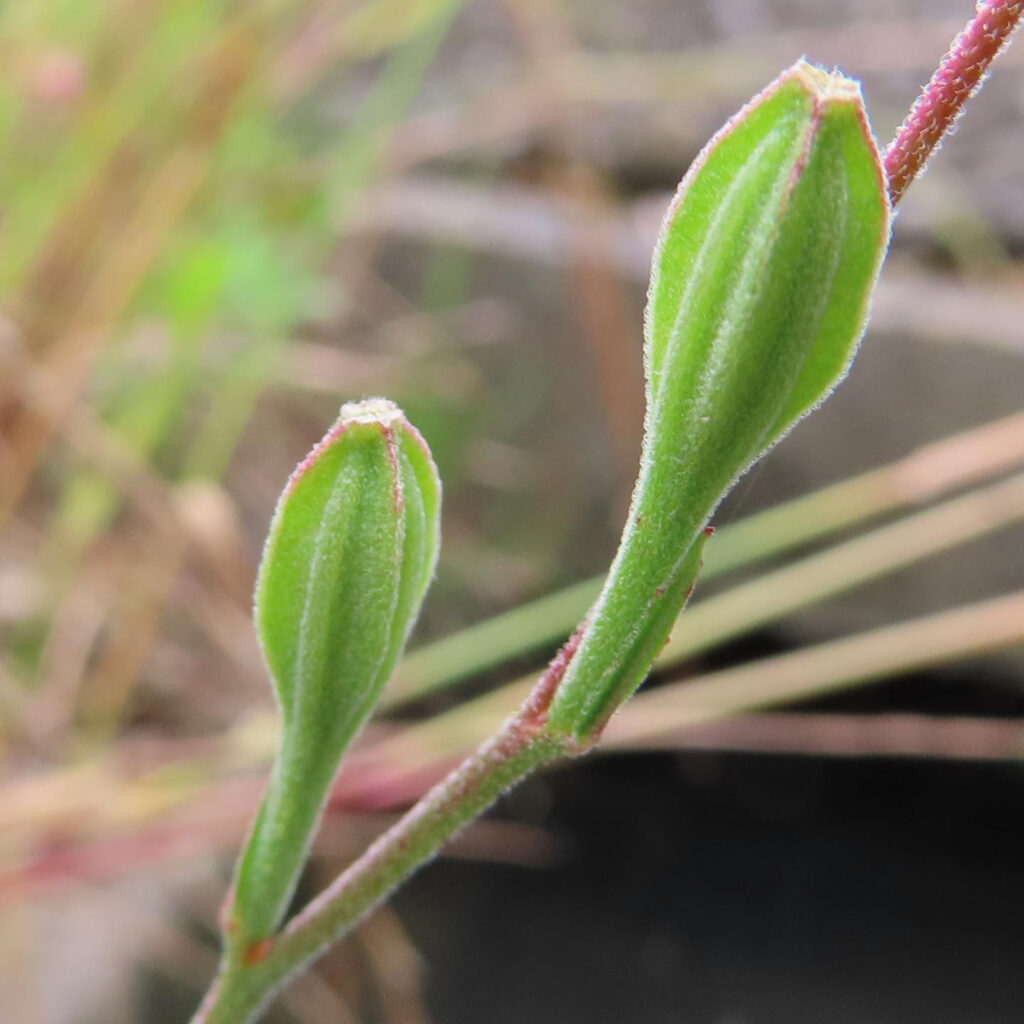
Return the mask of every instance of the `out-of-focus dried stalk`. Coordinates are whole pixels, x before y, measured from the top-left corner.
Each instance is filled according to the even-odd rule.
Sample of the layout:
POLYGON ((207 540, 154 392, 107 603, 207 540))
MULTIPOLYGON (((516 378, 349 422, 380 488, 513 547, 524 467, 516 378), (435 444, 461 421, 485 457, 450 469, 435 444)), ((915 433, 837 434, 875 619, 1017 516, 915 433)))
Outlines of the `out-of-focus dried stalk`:
MULTIPOLYGON (((109 328, 119 318, 205 178, 216 142, 261 50, 259 41, 248 27, 229 30, 212 50, 204 75, 207 87, 195 102, 185 139, 142 188, 125 226, 100 266, 90 267, 89 282, 76 302, 59 307, 60 320, 53 320, 49 303, 40 310, 46 324, 23 326, 31 349, 40 352, 47 378, 55 390, 48 396, 46 416, 31 408, 22 408, 9 429, 10 463, 0 494, 0 522, 6 521, 28 485, 52 435, 74 407, 106 339, 109 328)), ((116 174, 107 181, 111 202, 125 187, 116 174)))
MULTIPOLYGON (((7 786, 0 821, 7 842, 0 868, 0 902, 29 897, 76 880, 99 880, 236 845, 263 786, 258 774, 235 779, 225 773, 262 763, 261 741, 232 736, 234 755, 214 745, 220 755, 176 759, 132 781, 81 769, 7 786), (38 848, 45 829, 65 828, 75 820, 90 820, 97 838, 80 837, 66 847, 38 848)), ((603 749, 687 748, 686 731, 697 728, 693 746, 713 747, 715 732, 699 731, 735 715, 820 696, 903 673, 1024 643, 1024 591, 669 685, 637 696, 611 721, 603 749)), ((418 797, 504 720, 521 694, 519 686, 505 688, 423 723, 403 728, 374 730, 353 752, 332 794, 331 809, 356 813, 402 806, 418 797)), ((850 755, 866 752, 995 761, 1023 755, 1016 724, 972 719, 965 734, 948 723, 932 722, 915 732, 904 722, 901 741, 878 731, 868 736, 866 726, 844 740, 806 736, 804 749, 850 755)), ((732 734, 726 726, 721 747, 736 750, 743 738, 750 749, 770 747, 771 725, 756 733, 740 724, 732 734)))

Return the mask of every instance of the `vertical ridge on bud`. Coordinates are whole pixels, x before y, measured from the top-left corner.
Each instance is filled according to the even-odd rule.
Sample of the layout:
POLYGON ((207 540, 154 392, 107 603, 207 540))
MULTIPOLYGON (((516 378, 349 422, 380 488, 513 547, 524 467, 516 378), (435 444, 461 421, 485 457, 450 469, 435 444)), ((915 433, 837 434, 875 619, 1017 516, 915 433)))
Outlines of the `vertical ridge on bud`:
POLYGON ((857 83, 801 61, 785 72, 717 132, 685 176, 666 217, 655 253, 645 323, 646 419, 640 472, 621 545, 578 651, 551 706, 549 726, 582 738, 595 733, 618 704, 640 684, 685 602, 698 568, 703 526, 731 484, 795 424, 825 398, 846 373, 864 329, 872 291, 888 243, 890 212, 879 151, 871 134, 857 83))
POLYGON ((379 398, 343 406, 338 421, 291 475, 275 511, 258 576, 255 597, 255 626, 283 716, 279 751, 264 800, 239 867, 231 929, 237 940, 247 946, 268 936, 278 924, 293 891, 330 786, 344 752, 373 709, 401 653, 434 571, 438 550, 440 484, 427 446, 395 405, 379 398))

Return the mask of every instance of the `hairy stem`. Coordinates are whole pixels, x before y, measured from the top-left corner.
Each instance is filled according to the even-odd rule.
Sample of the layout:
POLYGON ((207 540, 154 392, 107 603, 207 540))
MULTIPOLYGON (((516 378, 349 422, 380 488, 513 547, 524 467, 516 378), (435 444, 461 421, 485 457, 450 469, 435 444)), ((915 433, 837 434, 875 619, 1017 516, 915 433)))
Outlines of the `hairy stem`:
POLYGON ((994 59, 1008 42, 1024 14, 1024 0, 982 0, 976 6, 976 13, 956 39, 904 121, 884 156, 891 203, 896 206, 912 181, 920 174, 931 154, 951 130, 962 113, 966 102, 980 87, 994 59))
MULTIPOLYGON (((278 935, 250 947, 229 943, 218 977, 193 1020, 193 1024, 246 1024, 291 975, 311 962, 362 919, 462 827, 488 808, 504 791, 536 769, 578 750, 567 738, 555 736, 546 725, 551 700, 575 654, 582 627, 549 668, 517 715, 394 825, 278 935)), ((1024 13, 1024 0, 986 0, 978 3, 975 16, 960 34, 905 120, 884 158, 891 202, 896 204, 960 115, 967 99, 978 89, 993 60, 1008 41, 1024 13)))
POLYGON ((536 769, 576 752, 564 738, 553 736, 544 729, 548 706, 579 641, 577 635, 560 652, 516 716, 420 801, 296 917, 279 935, 243 951, 229 946, 217 978, 191 1024, 242 1024, 251 1020, 272 995, 293 973, 308 965, 361 920, 414 871, 431 858, 450 837, 493 804, 504 791, 536 769))

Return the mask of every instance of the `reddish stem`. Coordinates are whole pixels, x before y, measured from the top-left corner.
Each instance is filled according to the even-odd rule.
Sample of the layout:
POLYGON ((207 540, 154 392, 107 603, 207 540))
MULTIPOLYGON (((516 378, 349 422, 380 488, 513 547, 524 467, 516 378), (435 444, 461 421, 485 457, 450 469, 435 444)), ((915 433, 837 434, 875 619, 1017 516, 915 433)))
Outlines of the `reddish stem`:
POLYGON ((980 86, 992 62, 1009 40, 1024 14, 1024 0, 983 0, 976 5, 976 14, 956 39, 922 93, 914 104, 885 154, 885 169, 888 177, 890 198, 893 204, 897 204, 909 185, 920 173, 931 154, 950 131, 962 112, 966 102, 980 86))

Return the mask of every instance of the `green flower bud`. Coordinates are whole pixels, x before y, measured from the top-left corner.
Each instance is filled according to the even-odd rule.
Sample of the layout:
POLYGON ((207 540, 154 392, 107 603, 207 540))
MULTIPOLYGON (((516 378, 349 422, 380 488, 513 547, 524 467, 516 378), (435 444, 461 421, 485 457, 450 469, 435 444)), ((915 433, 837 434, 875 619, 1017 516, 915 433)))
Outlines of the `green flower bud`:
POLYGON ((826 397, 847 372, 866 324, 871 295, 888 243, 891 217, 884 172, 857 82, 800 61, 774 81, 712 139, 686 175, 665 220, 654 258, 645 327, 646 397, 645 439, 640 472, 621 546, 577 652, 550 708, 550 728, 584 738, 596 733, 616 707, 641 683, 685 602, 697 572, 704 527, 718 502, 741 474, 826 397))
POLYGON ((438 550, 440 485, 427 445, 395 405, 381 398, 343 405, 339 420, 294 472, 278 502, 261 563, 255 594, 255 624, 282 715, 280 747, 268 788, 239 869, 229 931, 234 939, 247 945, 270 935, 285 911, 342 755, 373 709, 401 653, 435 569, 438 550))

